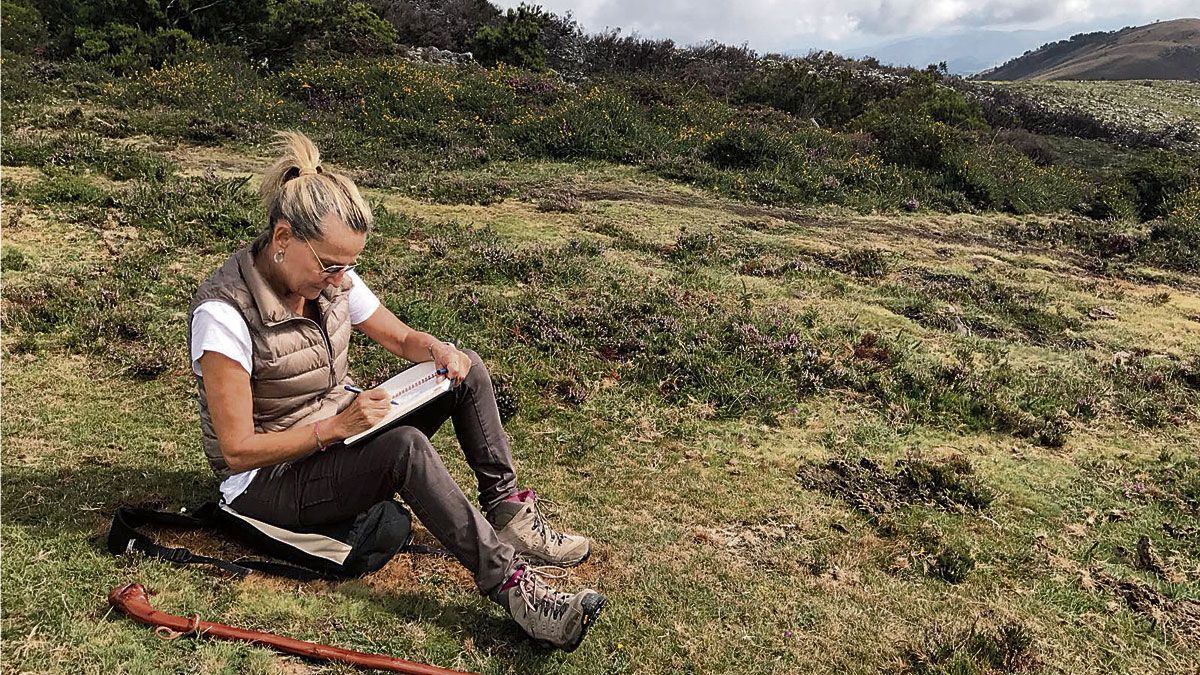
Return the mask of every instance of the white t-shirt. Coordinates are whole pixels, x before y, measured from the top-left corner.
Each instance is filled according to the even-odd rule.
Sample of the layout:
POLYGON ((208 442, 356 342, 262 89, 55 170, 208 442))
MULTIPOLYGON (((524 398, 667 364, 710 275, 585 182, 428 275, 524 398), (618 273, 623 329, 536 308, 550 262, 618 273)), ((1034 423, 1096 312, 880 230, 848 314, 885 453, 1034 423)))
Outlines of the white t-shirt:
MULTIPOLYGON (((199 361, 205 351, 217 352, 239 363, 248 373, 252 374, 252 344, 248 326, 238 310, 224 301, 212 300, 201 304, 194 310, 191 328, 191 356, 193 373, 203 378, 199 361)), ((380 306, 379 299, 353 270, 346 273, 353 283, 348 294, 350 324, 356 325, 366 321, 380 306)), ((220 488, 224 501, 229 504, 246 489, 259 470, 254 469, 229 476, 221 483, 220 488)))

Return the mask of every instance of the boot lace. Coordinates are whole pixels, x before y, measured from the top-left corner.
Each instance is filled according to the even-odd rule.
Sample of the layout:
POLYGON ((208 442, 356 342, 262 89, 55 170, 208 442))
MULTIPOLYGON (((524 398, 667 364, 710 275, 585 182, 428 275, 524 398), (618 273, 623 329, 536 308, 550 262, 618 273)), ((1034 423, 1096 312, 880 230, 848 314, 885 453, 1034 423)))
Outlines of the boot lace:
POLYGON ((557 545, 561 545, 565 537, 563 533, 556 531, 549 523, 547 516, 542 511, 543 504, 548 507, 547 512, 553 512, 553 503, 548 500, 540 499, 535 491, 532 496, 532 506, 534 514, 534 518, 531 524, 531 529, 537 532, 544 542, 548 543, 552 542, 557 545))
POLYGON ((567 569, 551 565, 539 566, 527 565, 519 580, 517 587, 518 593, 529 610, 555 620, 561 619, 568 607, 572 596, 555 589, 548 584, 546 580, 561 579, 567 577, 567 569))

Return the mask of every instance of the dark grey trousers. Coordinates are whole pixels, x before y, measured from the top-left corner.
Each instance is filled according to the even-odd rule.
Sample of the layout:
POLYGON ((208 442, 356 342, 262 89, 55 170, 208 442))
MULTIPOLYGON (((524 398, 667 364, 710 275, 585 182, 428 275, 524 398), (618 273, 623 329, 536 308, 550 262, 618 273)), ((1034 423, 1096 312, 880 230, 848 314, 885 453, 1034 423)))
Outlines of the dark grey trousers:
POLYGON ((425 527, 473 574, 479 590, 485 594, 503 583, 514 562, 514 548, 500 541, 484 515, 469 502, 428 440, 448 419, 452 419, 456 436, 477 478, 480 502, 485 511, 516 491, 516 478, 510 449, 500 421, 490 375, 477 353, 467 350, 473 365, 463 383, 407 416, 388 431, 349 447, 337 443, 325 451, 293 462, 260 469, 247 489, 229 505, 239 513, 287 528, 307 527, 352 519, 376 503, 399 493, 425 527))

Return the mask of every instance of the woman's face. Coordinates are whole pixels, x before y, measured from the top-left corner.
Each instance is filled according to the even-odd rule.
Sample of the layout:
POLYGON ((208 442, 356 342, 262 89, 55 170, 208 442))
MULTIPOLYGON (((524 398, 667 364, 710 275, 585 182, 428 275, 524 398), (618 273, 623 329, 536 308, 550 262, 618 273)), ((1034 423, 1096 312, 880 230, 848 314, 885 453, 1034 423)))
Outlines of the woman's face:
POLYGON ((285 252, 284 261, 279 264, 284 279, 292 293, 302 296, 309 300, 316 299, 326 287, 341 284, 346 271, 330 274, 323 272, 324 268, 335 266, 354 265, 366 242, 366 233, 355 231, 348 227, 336 213, 330 212, 321 221, 323 239, 304 241, 292 235, 290 224, 283 220, 276 224, 274 250, 281 249, 285 252))

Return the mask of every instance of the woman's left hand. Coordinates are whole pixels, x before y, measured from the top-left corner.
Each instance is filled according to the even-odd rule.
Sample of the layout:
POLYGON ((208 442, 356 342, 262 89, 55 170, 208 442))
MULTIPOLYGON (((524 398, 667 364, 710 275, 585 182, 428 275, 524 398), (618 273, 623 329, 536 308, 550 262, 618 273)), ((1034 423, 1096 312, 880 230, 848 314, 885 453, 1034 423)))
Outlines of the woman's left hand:
POLYGON ((435 363, 438 368, 446 368, 446 377, 452 380, 456 386, 464 380, 472 366, 469 356, 452 345, 440 342, 430 348, 431 354, 435 363))

